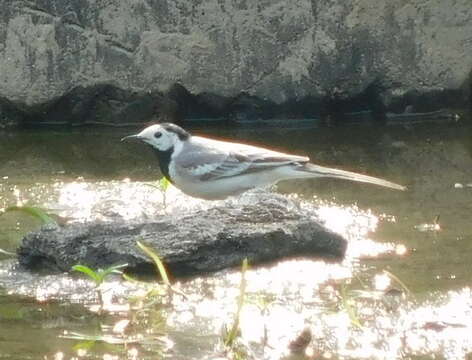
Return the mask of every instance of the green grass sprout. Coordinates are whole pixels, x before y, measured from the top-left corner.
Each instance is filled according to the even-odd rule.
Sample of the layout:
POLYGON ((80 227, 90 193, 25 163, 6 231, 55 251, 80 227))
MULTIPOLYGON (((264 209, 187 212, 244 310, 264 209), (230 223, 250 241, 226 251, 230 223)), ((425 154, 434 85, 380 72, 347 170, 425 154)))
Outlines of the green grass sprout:
POLYGON ((105 269, 92 270, 89 266, 77 264, 72 267, 72 270, 80 272, 85 274, 94 281, 97 287, 101 285, 109 275, 114 273, 117 274, 122 274, 122 271, 120 270, 128 266, 128 264, 113 265, 105 269))
POLYGON ((105 269, 92 270, 89 266, 77 264, 72 267, 72 270, 75 271, 80 272, 86 275, 92 280, 94 281, 96 288, 99 302, 100 306, 100 311, 102 311, 104 306, 103 297, 102 291, 101 291, 100 287, 104 282, 109 275, 114 274, 122 274, 121 268, 122 269, 128 266, 128 264, 113 265, 105 269))
POLYGON ((56 224, 56 221, 46 212, 48 211, 39 207, 31 206, 11 206, 7 208, 0 215, 2 215, 9 212, 13 212, 15 211, 24 213, 34 217, 38 219, 44 224, 56 224))
POLYGON ((16 254, 14 253, 0 248, 0 254, 1 254, 9 256, 16 256, 16 254))
POLYGON ((148 256, 152 259, 155 264, 160 276, 166 286, 171 287, 171 285, 167 272, 163 263, 156 252, 152 249, 141 242, 137 240, 137 244, 140 249, 148 256))
POLYGON ((157 189, 161 192, 163 201, 162 199, 164 209, 166 209, 167 205, 167 201, 166 194, 168 189, 171 184, 169 180, 165 177, 163 175, 163 177, 154 184, 155 183, 146 183, 147 186, 150 186, 157 189))
POLYGON ((167 271, 164 264, 157 253, 152 249, 148 246, 144 245, 141 241, 137 241, 137 246, 148 256, 152 259, 164 284, 165 284, 170 293, 171 294, 175 293, 180 295, 187 299, 187 295, 183 293, 183 292, 172 287, 167 271))
POLYGON ((159 181, 159 185, 160 187, 164 192, 167 191, 169 186, 170 186, 170 182, 169 181, 166 177, 162 177, 159 181))
POLYGON ((237 307, 234 317, 233 323, 230 329, 227 333, 225 337, 224 342, 225 346, 231 348, 234 344, 236 339, 239 335, 240 331, 240 319, 243 306, 244 306, 246 294, 247 281, 245 276, 248 268, 248 261, 246 257, 242 262, 241 273, 241 279, 238 298, 237 307))
POLYGON ((384 270, 382 271, 392 279, 398 283, 406 292, 409 295, 411 295, 411 291, 409 289, 397 276, 390 272, 386 270, 384 270))
POLYGON ((348 315, 348 316, 350 320, 351 324, 360 329, 364 328, 363 327, 359 319, 356 308, 355 307, 355 302, 353 298, 354 297, 349 294, 348 293, 347 288, 345 284, 342 284, 340 288, 340 294, 342 306, 348 315))

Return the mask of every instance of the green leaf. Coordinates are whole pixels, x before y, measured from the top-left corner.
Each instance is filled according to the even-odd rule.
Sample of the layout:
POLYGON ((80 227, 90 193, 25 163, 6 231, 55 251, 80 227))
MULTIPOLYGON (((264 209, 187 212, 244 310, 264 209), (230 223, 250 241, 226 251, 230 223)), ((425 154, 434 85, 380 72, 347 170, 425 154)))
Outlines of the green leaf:
POLYGON ((132 344, 151 345, 155 347, 162 344, 162 340, 154 336, 127 336, 101 335, 90 335, 81 333, 73 332, 68 333, 57 337, 64 339, 68 339, 84 342, 98 342, 107 344, 112 345, 124 345, 126 350, 126 345, 132 344))
POLYGON ((25 315, 27 311, 27 309, 23 307, 20 303, 16 303, 6 304, 2 303, 0 307, 0 320, 20 320, 25 318, 25 315))
POLYGON ((170 287, 171 285, 168 277, 167 272, 163 263, 160 259, 157 253, 149 247, 145 246, 144 244, 137 240, 137 244, 139 248, 151 258, 154 262, 164 283, 168 286, 170 287))
POLYGON ((78 340, 84 342, 102 342, 110 344, 125 344, 128 342, 132 342, 125 339, 117 336, 109 335, 90 335, 79 333, 74 332, 70 332, 70 333, 63 335, 58 336, 61 338, 74 340, 78 340))
POLYGON ((72 267, 72 270, 80 272, 85 274, 95 282, 97 286, 101 284, 103 280, 103 279, 97 272, 90 268, 84 265, 77 264, 72 267))
POLYGON ((364 328, 363 327, 360 321, 355 307, 353 298, 348 294, 345 284, 341 285, 340 292, 342 304, 349 317, 351 324, 360 329, 364 328))
POLYGON ((105 269, 94 270, 87 266, 78 264, 71 267, 75 271, 82 272, 91 278, 96 284, 98 286, 103 283, 106 277, 112 273, 122 274, 121 273, 120 269, 124 268, 128 266, 128 264, 113 265, 105 269))
POLYGON ((118 274, 122 274, 122 272, 120 269, 126 268, 128 265, 129 264, 120 264, 118 265, 113 265, 105 269, 101 269, 97 271, 98 275, 100 276, 102 281, 109 275, 113 273, 118 274))
POLYGON ((154 183, 144 183, 144 185, 152 187, 157 189, 165 193, 171 184, 167 178, 165 177, 163 177, 154 183))
POLYGON ((164 192, 167 191, 168 187, 170 186, 170 182, 169 181, 166 177, 162 177, 159 181, 159 186, 164 192))
POLYGON ((47 214, 46 210, 42 209, 38 207, 30 206, 11 206, 6 209, 5 209, 4 213, 15 211, 19 211, 37 218, 44 224, 52 223, 56 223, 56 221, 51 217, 47 214))
POLYGON ((125 274, 122 275, 125 280, 131 282, 131 283, 140 284, 147 284, 143 281, 141 281, 129 275, 125 274))
MULTIPOLYGON (((385 274, 387 274, 390 278, 394 280, 405 290, 408 295, 411 295, 411 291, 409 289, 397 276, 390 272, 386 270, 383 270, 385 274)), ((438 217, 439 219, 439 214, 438 217)))
POLYGON ((96 344, 96 340, 88 340, 78 343, 71 348, 76 351, 79 350, 89 350, 96 344))
POLYGON ((240 327, 240 322, 241 312, 245 302, 247 282, 245 277, 248 267, 248 261, 246 257, 242 262, 241 275, 240 289, 238 300, 236 313, 235 313, 233 325, 227 334, 224 341, 225 345, 230 347, 234 344, 235 340, 239 333, 240 327))
POLYGON ((1 254, 9 256, 16 256, 16 254, 14 253, 0 248, 0 254, 1 254))

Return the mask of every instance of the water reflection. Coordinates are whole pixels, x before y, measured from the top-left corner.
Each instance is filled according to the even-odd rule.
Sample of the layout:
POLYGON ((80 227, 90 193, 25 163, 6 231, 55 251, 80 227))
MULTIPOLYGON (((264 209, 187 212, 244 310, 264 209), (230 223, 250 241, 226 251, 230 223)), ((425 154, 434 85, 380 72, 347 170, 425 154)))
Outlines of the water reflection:
MULTIPOLYGON (((339 206, 334 203, 316 199, 309 201, 290 196, 304 212, 323 221, 327 227, 345 236, 349 241, 347 256, 341 264, 333 264, 305 259, 295 259, 283 261, 271 266, 251 269, 247 274, 247 301, 241 314, 241 329, 245 342, 256 345, 253 350, 264 358, 279 358, 288 354, 288 345, 306 325, 313 329, 314 319, 324 318, 323 324, 337 339, 337 345, 328 347, 333 351, 340 351, 351 334, 341 330, 349 328, 350 321, 345 312, 339 312, 335 315, 328 315, 339 300, 337 289, 328 284, 337 284, 352 278, 358 267, 359 258, 365 256, 370 257, 395 250, 394 244, 375 242, 367 237, 375 231, 380 219, 370 211, 361 210, 356 206, 339 206), (320 295, 321 291, 332 303, 329 307, 320 295)), ((117 219, 143 221, 154 219, 166 213, 186 212, 199 210, 216 204, 189 198, 173 187, 166 194, 169 200, 167 209, 162 206, 162 192, 142 182, 132 182, 128 180, 105 182, 89 182, 80 179, 69 183, 55 182, 48 191, 43 188, 46 206, 57 210, 60 216, 70 221, 87 221, 96 219, 110 221, 117 219)), ((198 345, 202 350, 199 359, 205 353, 213 357, 214 346, 220 341, 219 335, 223 326, 233 319, 239 289, 240 273, 228 271, 214 276, 199 278, 179 284, 189 298, 174 296, 171 309, 165 310, 165 324, 174 332, 207 334, 198 345)), ((94 312, 98 310, 92 282, 80 279, 72 279, 67 275, 52 275, 42 276, 26 273, 17 273, 13 262, 9 270, 0 275, 0 283, 17 294, 32 296, 39 301, 46 301, 52 298, 90 305, 89 309, 94 312)), ((122 316, 113 325, 102 329, 107 337, 100 340, 109 342, 117 336, 115 329, 121 321, 130 321, 131 308, 127 299, 145 291, 138 286, 116 280, 109 280, 102 287, 105 312, 122 316)), ((252 201, 251 193, 239 199, 232 199, 227 201, 252 201)))
MULTIPOLYGON (((442 301, 415 305, 411 301, 395 308, 385 305, 381 296, 392 284, 391 278, 384 273, 377 273, 372 277, 370 291, 377 291, 377 296, 342 298, 341 286, 351 286, 360 269, 359 258, 374 257, 387 253, 404 255, 407 247, 387 242, 382 243, 369 239, 383 221, 392 221, 392 217, 380 217, 368 210, 362 210, 355 206, 341 206, 315 198, 311 201, 298 199, 301 208, 324 221, 326 226, 346 237, 349 241, 347 256, 341 264, 333 264, 305 259, 284 260, 272 266, 250 269, 247 274, 247 299, 240 317, 242 338, 257 359, 275 359, 290 356, 289 343, 308 327, 312 333, 313 339, 307 351, 322 356, 332 355, 357 359, 364 358, 387 359, 398 358, 405 355, 441 353, 449 359, 459 358, 472 350, 472 343, 467 334, 472 330, 471 314, 472 308, 472 296, 469 288, 450 293, 442 301), (361 327, 354 326, 350 311, 354 311, 361 327), (350 301, 352 309, 347 311, 345 301, 350 301)), ((222 327, 233 319, 239 291, 240 274, 236 271, 227 271, 214 276, 199 278, 177 284, 189 298, 174 296, 171 305, 162 309, 168 337, 178 339, 180 334, 202 334, 186 340, 191 347, 199 347, 198 355, 192 356, 178 346, 173 351, 185 353, 185 358, 214 358, 222 327)), ((170 210, 157 206, 162 200, 162 193, 144 184, 127 180, 108 182, 86 182, 82 180, 69 183, 55 183, 47 196, 49 200, 48 206, 53 206, 71 221, 84 221, 98 218, 111 220, 119 217, 127 220, 153 218, 170 210)), ((95 312, 96 300, 91 282, 64 274, 41 276, 17 271, 13 261, 0 270, 0 283, 12 293, 31 296, 41 302, 53 299, 88 305, 95 312)), ((116 336, 122 336, 132 320, 129 298, 144 291, 139 284, 132 284, 116 279, 104 283, 105 310, 113 316, 113 324, 102 329, 101 341, 113 342, 116 336)), ((173 188, 168 194, 171 211, 186 211, 212 206, 207 202, 190 199, 173 188)), ((143 334, 132 341, 145 342, 147 336, 143 327, 143 334)), ((139 351, 133 347, 129 358, 137 358, 139 351)), ((114 358, 118 355, 104 353, 101 358, 114 358)), ((77 356, 91 356, 91 352, 83 351, 77 356)), ((58 352, 53 357, 60 357, 63 352, 58 352)))
MULTIPOLYGON (((388 359, 422 356, 464 359, 472 350, 472 296, 470 288, 470 239, 469 222, 470 192, 454 183, 468 184, 471 178, 462 170, 470 168, 468 151, 470 140, 460 141, 463 131, 449 135, 450 129, 398 129, 371 133, 362 129, 353 137, 353 129, 339 129, 336 138, 321 131, 310 134, 292 131, 290 139, 293 152, 308 153, 328 164, 352 164, 354 169, 373 168, 379 176, 390 171, 397 180, 403 173, 407 182, 415 181, 410 191, 400 198, 389 192, 342 183, 305 182, 278 186, 307 213, 324 221, 326 226, 349 239, 348 254, 342 263, 333 264, 307 259, 289 259, 268 267, 252 268, 247 273, 247 296, 241 315, 241 339, 251 351, 249 358, 277 359, 291 356, 289 344, 307 328, 311 333, 311 341, 305 351, 317 358, 388 359), (441 231, 429 231, 434 217, 441 212, 441 231), (411 294, 385 273, 385 268, 407 284, 411 294), (372 151, 372 144, 379 144, 379 151, 372 151), (388 145, 402 141, 402 147, 388 145), (381 156, 387 150, 388 161, 381 156), (437 167, 445 171, 436 174, 437 167)), ((97 315, 97 300, 93 283, 78 276, 71 278, 68 274, 38 275, 18 269, 14 259, 0 262, 0 294, 8 293, 6 304, 0 302, 0 345, 5 355, 16 354, 19 342, 24 351, 48 359, 59 357, 66 359, 81 357, 93 359, 129 358, 156 359, 156 349, 171 359, 213 359, 221 357, 221 328, 233 321, 239 292, 240 272, 225 271, 212 276, 197 278, 176 284, 189 298, 174 296, 172 301, 155 295, 156 304, 141 313, 144 301, 133 303, 132 298, 143 298, 149 289, 142 284, 134 284, 118 278, 111 279, 103 285, 106 315, 97 315), (85 340, 86 336, 103 336, 90 348, 72 348, 85 340), (120 343, 110 349, 103 340, 123 342, 123 338, 138 341, 125 347, 120 343), (71 333, 80 334, 83 340, 60 337, 71 333)), ((122 179, 148 164, 135 157, 112 179, 90 176, 101 169, 74 169, 70 158, 60 166, 49 166, 50 159, 44 154, 39 160, 50 173, 38 171, 37 176, 21 175, 19 161, 7 168, 9 176, 2 175, 0 183, 0 209, 15 204, 34 204, 50 209, 66 221, 149 221, 165 214, 184 213, 213 206, 207 202, 188 198, 172 187, 167 194, 167 208, 162 207, 163 193, 145 184, 155 177, 154 169, 145 168, 141 181, 122 179)), ((9 214, 1 219, 0 242, 17 241, 27 220, 9 214)), ((273 135, 265 132, 263 141, 284 147, 285 132, 273 135)), ((261 144, 260 133, 239 133, 261 144)), ((121 152, 110 152, 122 162, 121 152)), ((117 165, 107 164, 108 175, 117 165)), ((92 162, 84 156, 82 162, 88 166, 92 162)), ((82 139, 73 146, 79 150, 82 139)), ((39 224, 29 223, 31 229, 39 224)))

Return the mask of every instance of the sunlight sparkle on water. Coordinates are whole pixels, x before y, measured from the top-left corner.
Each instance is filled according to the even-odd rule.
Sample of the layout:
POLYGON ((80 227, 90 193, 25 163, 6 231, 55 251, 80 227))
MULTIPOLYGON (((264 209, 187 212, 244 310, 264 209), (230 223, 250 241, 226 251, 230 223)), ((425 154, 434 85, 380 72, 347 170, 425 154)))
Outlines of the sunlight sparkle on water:
POLYGON ((133 185, 123 180, 123 182, 100 182, 96 183, 80 182, 72 182, 59 187, 58 207, 64 209, 67 214, 73 218, 82 221, 96 219, 104 219, 118 217, 127 220, 141 217, 146 206, 143 202, 144 191, 151 201, 158 205, 163 200, 155 195, 159 192, 146 191, 140 186, 133 185))
POLYGON ((375 275, 374 280, 374 288, 377 290, 387 290, 391 283, 391 279, 390 278, 387 274, 383 273, 384 274, 379 274, 375 275))
MULTIPOLYGON (((418 326, 412 326, 413 319, 422 324, 429 318, 425 315, 417 316, 414 311, 420 311, 421 307, 416 310, 400 309, 400 313, 380 311, 378 307, 382 300, 382 291, 391 287, 392 279, 386 274, 378 274, 373 279, 374 286, 377 290, 377 297, 356 300, 360 308, 359 313, 365 326, 360 329, 353 326, 351 317, 342 308, 336 312, 326 311, 325 304, 319 300, 322 286, 331 280, 341 280, 352 278, 354 269, 350 259, 359 256, 374 256, 388 251, 402 256, 408 250, 402 245, 376 243, 366 237, 375 230, 378 224, 378 218, 370 212, 362 211, 355 207, 341 207, 330 204, 319 209, 318 213, 328 226, 348 237, 350 241, 349 255, 347 260, 340 264, 327 264, 323 261, 303 260, 284 260, 273 266, 252 269, 247 272, 247 299, 241 315, 241 328, 244 339, 249 342, 260 343, 266 335, 268 347, 265 353, 268 358, 279 358, 286 350, 288 344, 308 323, 323 352, 359 359, 391 359, 401 357, 406 335, 411 341, 410 346, 413 352, 426 353, 445 346, 453 348, 442 340, 426 344, 415 339, 418 326)), ((193 282, 192 290, 199 292, 199 286, 203 286, 202 298, 194 299, 196 304, 195 313, 198 317, 207 319, 209 326, 215 331, 232 319, 239 291, 240 273, 232 272, 220 277, 193 282)), ((185 315, 181 312, 182 317, 169 315, 174 326, 187 326, 191 321, 187 303, 185 315)), ((470 343, 462 346, 470 349, 470 343)), ((464 301, 464 296, 459 296, 460 301, 464 301)), ((430 313, 434 310, 426 307, 430 313)), ((335 296, 331 301, 337 301, 335 296)))
POLYGON ((155 184, 140 182, 131 182, 127 179, 120 181, 111 181, 89 182, 81 180, 68 183, 58 182, 55 187, 58 194, 57 199, 48 205, 59 210, 61 215, 80 222, 94 220, 106 221, 119 219, 127 221, 138 220, 148 220, 161 215, 187 212, 191 210, 208 208, 212 203, 186 196, 171 185, 165 192, 166 202, 166 207, 164 207, 164 194, 161 190, 157 189, 155 184))
MULTIPOLYGON (((341 234, 349 240, 347 257, 342 263, 332 264, 317 260, 301 259, 284 260, 270 266, 251 268, 246 273, 247 284, 246 299, 241 315, 241 327, 243 340, 260 344, 267 337, 266 357, 275 359, 287 353, 288 344, 308 325, 324 353, 359 358, 389 359, 397 357, 402 345, 401 339, 411 321, 411 313, 401 315, 377 314, 371 304, 365 304, 365 311, 359 311, 359 315, 373 320, 375 324, 359 329, 352 325, 352 320, 346 311, 341 308, 330 309, 329 306, 339 304, 339 295, 336 285, 327 285, 332 281, 341 283, 353 277, 359 256, 375 256, 387 252, 403 254, 407 249, 392 244, 372 241, 369 237, 377 228, 380 220, 387 221, 385 216, 381 219, 370 211, 364 211, 355 206, 341 206, 333 203, 316 201, 312 204, 299 199, 299 205, 304 212, 323 221, 328 228, 341 234), (321 293, 331 286, 331 295, 324 300, 321 293), (397 328, 402 329, 398 336, 386 336, 397 328)), ((158 190, 143 183, 134 183, 127 180, 106 182, 88 182, 81 180, 70 183, 56 183, 57 201, 51 201, 52 207, 61 209, 62 215, 69 216, 78 221, 97 219, 151 219, 164 214, 184 213, 215 206, 215 202, 207 202, 185 196, 175 188, 170 188, 166 194, 168 205, 167 209, 162 208, 162 195, 158 190)), ((166 325, 177 331, 187 333, 218 334, 224 323, 228 325, 233 321, 239 290, 241 275, 238 271, 228 271, 212 276, 196 279, 180 284, 183 291, 189 298, 174 296, 171 310, 166 312, 166 325)), ((35 297, 40 300, 74 294, 95 304, 93 284, 84 280, 70 280, 64 276, 47 276, 33 281, 40 281, 33 286, 31 280, 16 283, 15 287, 25 293, 35 288, 35 297), (77 291, 78 284, 85 290, 77 291)), ((124 331, 129 322, 125 315, 131 310, 126 301, 120 303, 115 300, 129 293, 129 284, 109 279, 104 286, 105 310, 121 316, 108 331, 124 331)), ((379 274, 373 279, 376 289, 386 289, 390 283, 390 278, 379 274)), ((426 346, 420 337, 409 336, 409 346, 420 351, 426 346)), ((252 194, 239 199, 229 199, 228 203, 239 201, 252 202, 252 194)), ((103 358, 113 359, 115 355, 104 355, 103 358)), ((140 292, 138 285, 134 290, 134 295, 140 292)))
POLYGON ((321 201, 316 202, 317 209, 316 212, 321 219, 325 222, 325 226, 334 231, 343 235, 349 239, 356 238, 360 238, 365 236, 370 232, 375 231, 378 225, 379 220, 377 216, 368 211, 362 211, 356 205, 344 206, 321 201))
POLYGON ((104 359, 102 360, 119 360, 120 357, 118 355, 104 354, 102 358, 104 359))
POLYGON ((54 360, 63 360, 64 358, 64 353, 62 352, 58 352, 54 354, 54 360))
POLYGON ((398 255, 402 256, 407 254, 408 250, 406 246, 402 244, 397 244, 395 248, 395 253, 398 255))
POLYGON ((360 209, 355 205, 345 206, 334 204, 330 202, 315 200, 316 213, 323 222, 325 226, 331 230, 340 234, 349 240, 347 256, 352 258, 367 257, 375 257, 381 254, 395 251, 395 244, 374 241, 369 238, 369 234, 375 232, 379 223, 379 217, 374 214, 369 210, 365 211, 360 209))
POLYGON ((77 356, 80 357, 85 357, 87 355, 88 351, 88 350, 83 348, 79 348, 78 350, 77 348, 77 356))

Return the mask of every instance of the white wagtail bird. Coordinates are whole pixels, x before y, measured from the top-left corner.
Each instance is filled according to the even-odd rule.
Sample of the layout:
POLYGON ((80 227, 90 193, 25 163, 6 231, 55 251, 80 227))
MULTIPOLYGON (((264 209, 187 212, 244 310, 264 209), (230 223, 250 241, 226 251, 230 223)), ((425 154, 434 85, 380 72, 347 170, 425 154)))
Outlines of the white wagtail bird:
POLYGON ((310 163, 308 157, 291 155, 262 148, 243 144, 216 140, 198 136, 193 136, 182 128, 172 123, 162 123, 149 126, 136 135, 125 136, 122 140, 133 138, 138 139, 150 145, 157 154, 162 174, 175 186, 188 195, 209 200, 223 199, 231 196, 238 195, 253 188, 271 185, 283 180, 291 179, 329 177, 373 184, 399 190, 405 190, 405 187, 382 179, 343 170, 324 167, 310 163))

